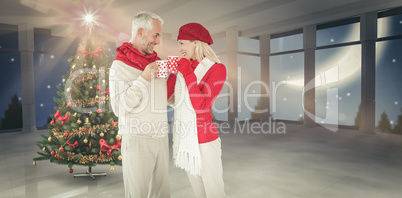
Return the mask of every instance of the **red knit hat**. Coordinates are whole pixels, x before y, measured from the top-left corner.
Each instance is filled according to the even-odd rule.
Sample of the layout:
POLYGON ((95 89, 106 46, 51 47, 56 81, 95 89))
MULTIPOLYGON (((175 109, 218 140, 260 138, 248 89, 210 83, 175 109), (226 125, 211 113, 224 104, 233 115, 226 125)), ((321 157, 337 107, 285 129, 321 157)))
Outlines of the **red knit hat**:
POLYGON ((197 40, 202 41, 209 44, 209 45, 213 44, 213 41, 207 29, 200 24, 198 23, 188 23, 179 28, 179 33, 177 39, 178 40, 197 40))

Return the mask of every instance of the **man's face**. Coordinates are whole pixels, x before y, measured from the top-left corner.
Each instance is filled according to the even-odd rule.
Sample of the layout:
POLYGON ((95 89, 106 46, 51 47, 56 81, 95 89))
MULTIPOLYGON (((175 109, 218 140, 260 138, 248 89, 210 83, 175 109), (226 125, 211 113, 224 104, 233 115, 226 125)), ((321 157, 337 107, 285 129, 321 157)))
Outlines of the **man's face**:
POLYGON ((139 51, 144 54, 149 54, 153 53, 155 45, 159 44, 160 42, 161 31, 162 29, 161 24, 158 20, 154 19, 153 20, 153 28, 151 29, 142 37, 139 51))

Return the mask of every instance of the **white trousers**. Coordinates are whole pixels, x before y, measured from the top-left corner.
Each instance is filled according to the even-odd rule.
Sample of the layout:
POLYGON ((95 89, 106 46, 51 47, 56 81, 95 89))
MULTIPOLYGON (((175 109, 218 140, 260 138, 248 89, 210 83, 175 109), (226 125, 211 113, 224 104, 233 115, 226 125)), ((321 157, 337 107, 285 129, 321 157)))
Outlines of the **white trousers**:
POLYGON ((192 187, 195 193, 197 198, 225 198, 226 196, 224 191, 223 172, 221 156, 222 155, 221 144, 221 139, 219 138, 211 142, 200 144, 199 145, 202 162, 202 169, 201 176, 194 176, 187 172, 187 175, 190 181, 192 187))
POLYGON ((169 146, 168 137, 158 138, 148 138, 126 135, 122 137, 122 145, 121 149, 122 153, 122 164, 123 178, 126 198, 170 198, 170 188, 168 172, 169 160, 169 146))

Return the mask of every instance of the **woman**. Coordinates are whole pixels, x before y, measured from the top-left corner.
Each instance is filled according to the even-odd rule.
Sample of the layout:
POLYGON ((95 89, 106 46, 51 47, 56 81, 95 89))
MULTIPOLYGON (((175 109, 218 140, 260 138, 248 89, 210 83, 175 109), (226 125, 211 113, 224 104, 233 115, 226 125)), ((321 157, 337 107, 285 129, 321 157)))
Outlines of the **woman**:
POLYGON ((180 61, 177 75, 170 75, 167 83, 168 89, 168 98, 175 110, 174 115, 173 160, 176 166, 186 170, 188 177, 197 197, 208 197, 215 198, 226 197, 224 189, 221 153, 221 141, 216 128, 216 124, 211 121, 213 117, 211 111, 214 102, 221 90, 226 79, 226 70, 225 65, 221 64, 215 53, 209 46, 213 41, 207 29, 197 23, 189 23, 181 27, 177 38, 182 56, 180 61))

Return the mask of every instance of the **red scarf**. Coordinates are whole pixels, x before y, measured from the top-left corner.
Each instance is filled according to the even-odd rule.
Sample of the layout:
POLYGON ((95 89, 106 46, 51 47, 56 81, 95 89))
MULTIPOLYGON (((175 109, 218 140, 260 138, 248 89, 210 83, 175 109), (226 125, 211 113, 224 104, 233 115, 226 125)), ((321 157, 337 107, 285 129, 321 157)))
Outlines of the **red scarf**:
POLYGON ((142 71, 144 70, 147 65, 155 61, 160 59, 155 51, 151 54, 144 55, 136 49, 132 47, 130 43, 126 42, 124 42, 121 46, 116 49, 117 53, 117 54, 114 60, 119 60, 125 63, 126 64, 131 66, 142 71))

